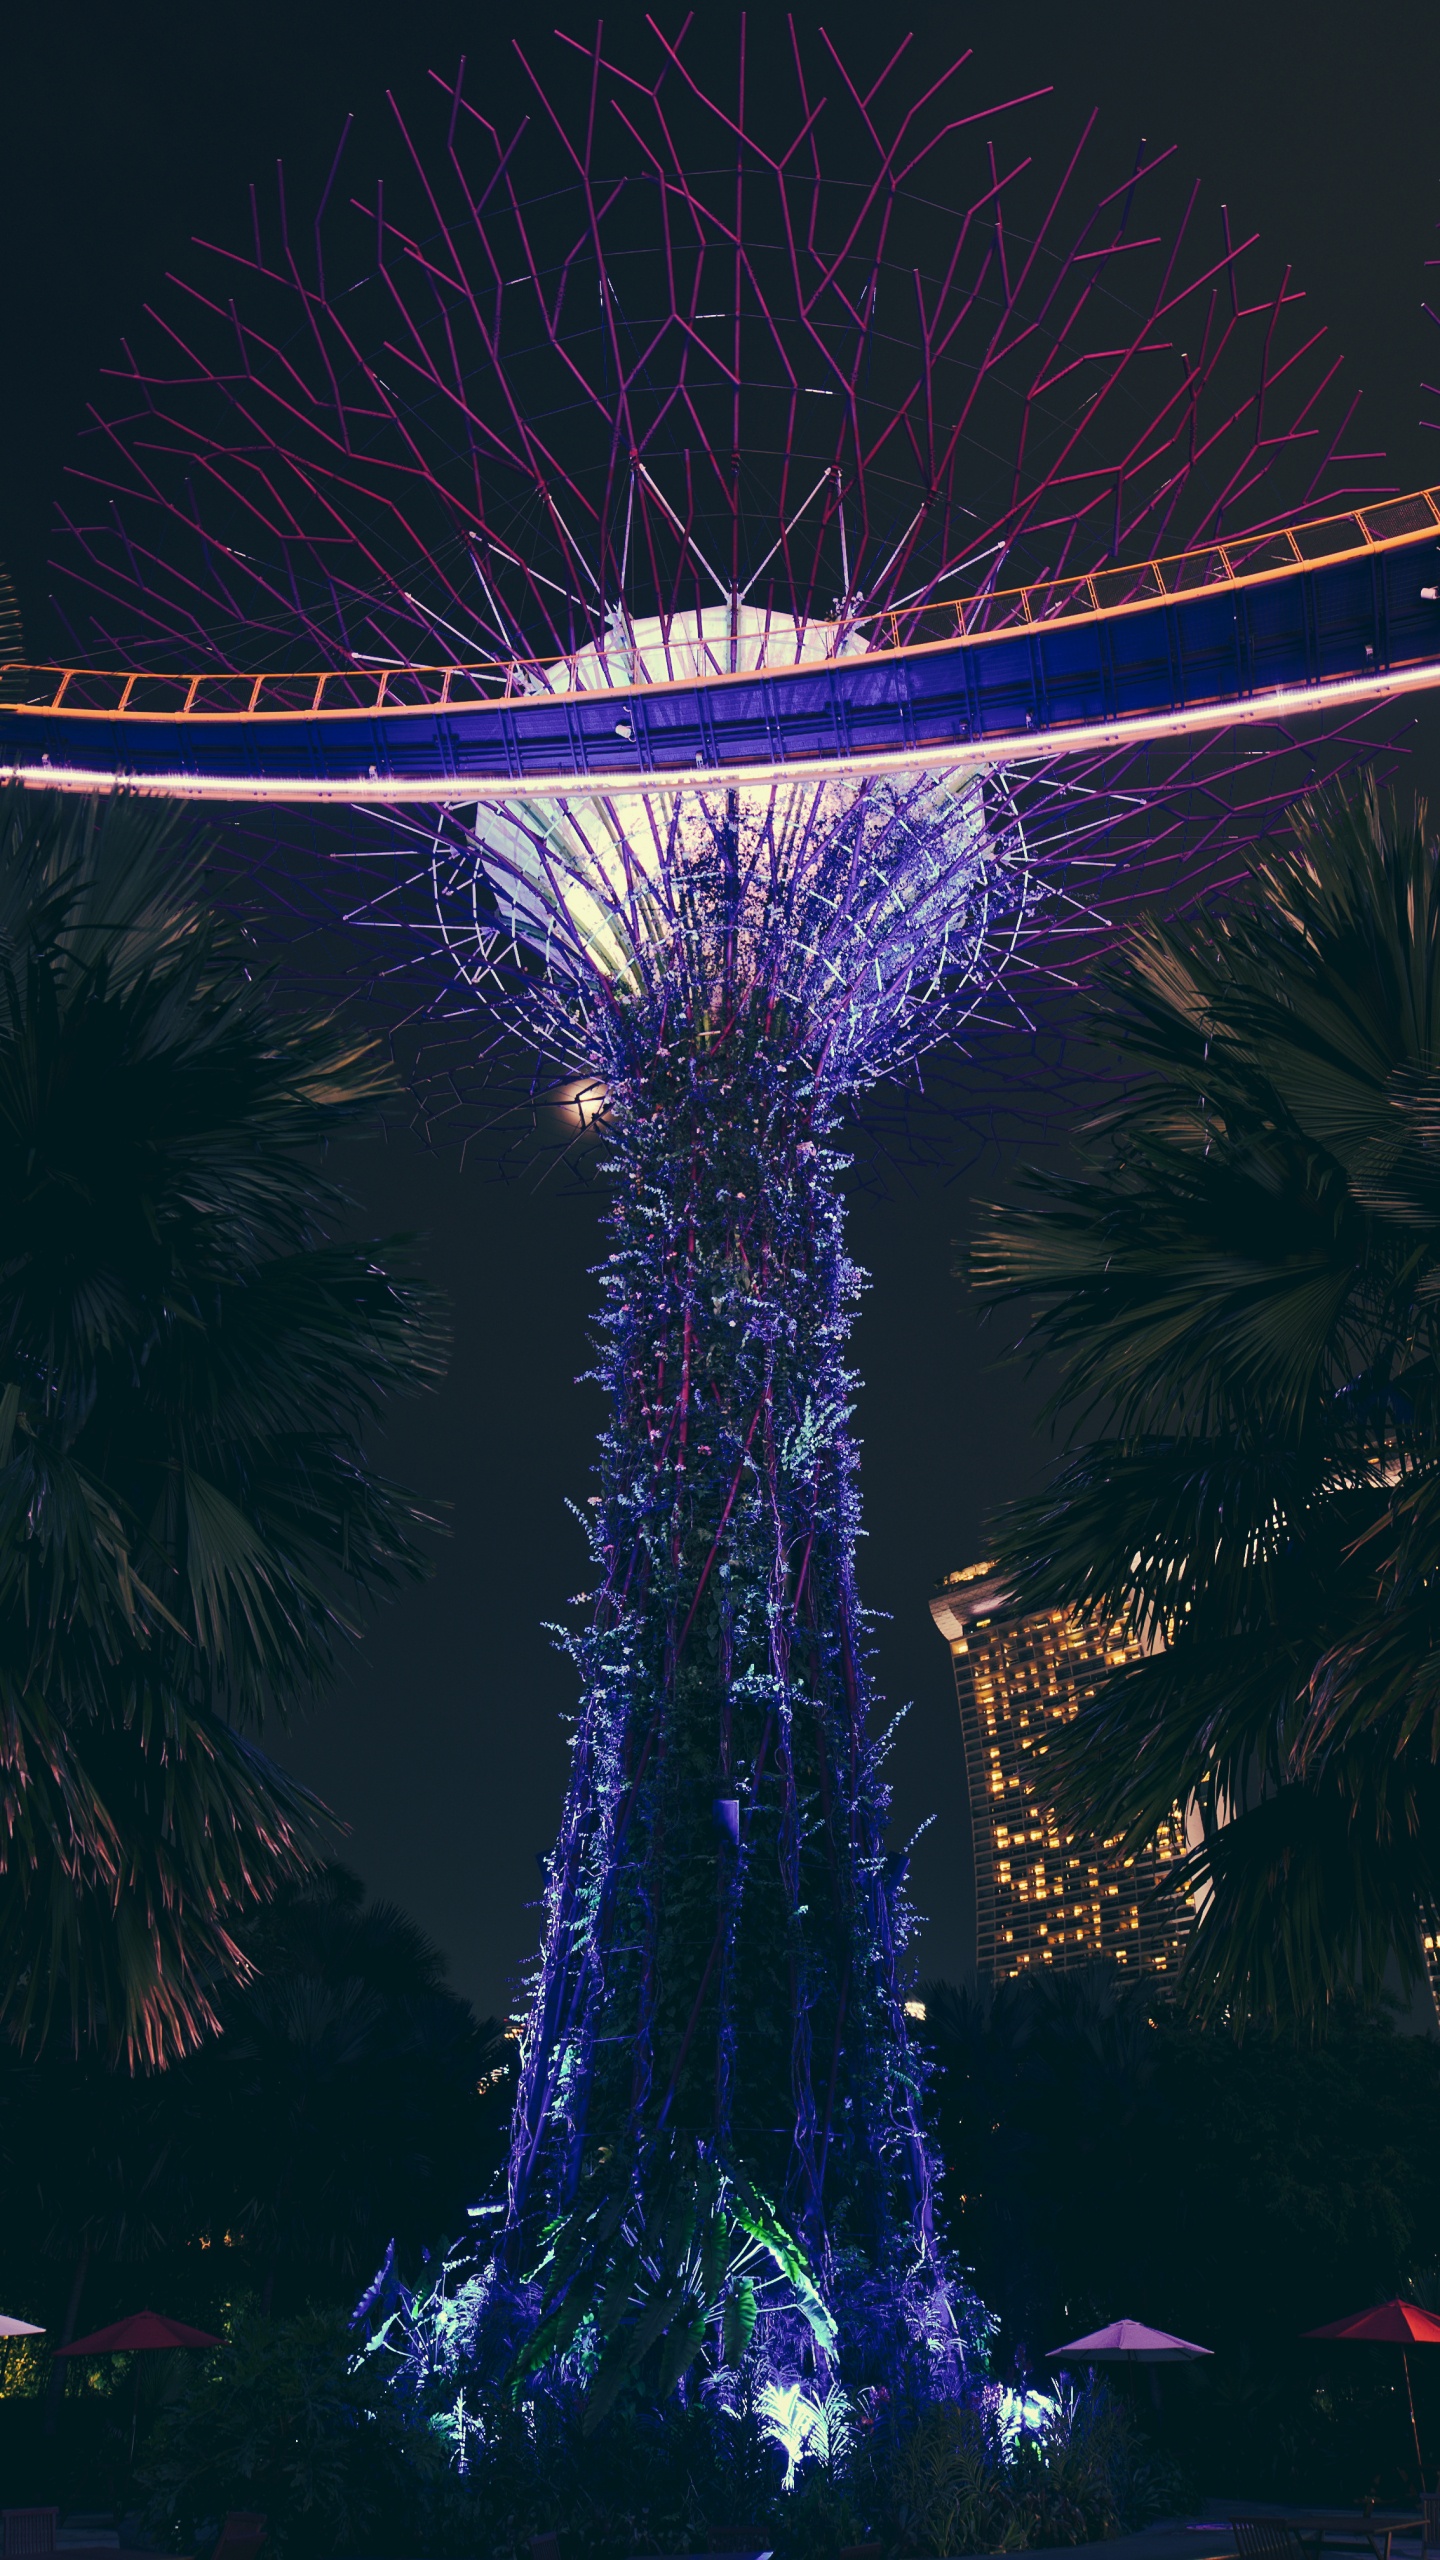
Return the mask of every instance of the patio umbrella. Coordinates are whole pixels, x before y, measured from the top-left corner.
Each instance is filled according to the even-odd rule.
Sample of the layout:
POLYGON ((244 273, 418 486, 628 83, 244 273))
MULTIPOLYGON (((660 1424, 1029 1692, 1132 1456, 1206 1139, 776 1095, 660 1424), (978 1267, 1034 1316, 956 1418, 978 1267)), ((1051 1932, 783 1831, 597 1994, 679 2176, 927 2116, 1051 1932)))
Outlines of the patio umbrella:
POLYGON ((1440 2319, 1413 2303, 1397 2298, 1302 2334, 1309 2338, 1400 2345, 1411 2425, 1422 2495, 1425 2477, 1407 2353, 1411 2345, 1440 2345, 1440 2319))
POLYGON ((58 2356, 159 2350, 171 2348, 209 2348, 225 2343, 220 2338, 146 2310, 56 2350, 58 2356))
POLYGON ((33 2324, 8 2315, 0 2314, 0 2337, 8 2337, 43 2334, 43 2324, 33 2324))
MULTIPOLYGON (((225 2343, 220 2338, 148 2310, 129 2317, 56 2350, 57 2357, 215 2347, 225 2343)), ((138 2415, 140 2367, 136 2364, 132 2415, 131 2456, 133 2461, 138 2415)))
MULTIPOLYGON (((1214 2352, 1178 2337, 1123 2318, 1048 2353, 1048 2361, 1080 2356, 1089 2364, 1106 2363, 1153 2366, 1186 2362, 1210 2356, 1214 2352)), ((1152 2371, 1150 2377, 1150 2396, 1157 2411, 1161 2407, 1158 2376, 1152 2371)))
POLYGON ((1132 2320, 1122 2319, 1049 2352, 1047 2360, 1059 2360, 1068 2356, 1082 2357, 1088 2363, 1116 2363, 1154 2365, 1186 2362, 1211 2355, 1214 2351, 1132 2320))

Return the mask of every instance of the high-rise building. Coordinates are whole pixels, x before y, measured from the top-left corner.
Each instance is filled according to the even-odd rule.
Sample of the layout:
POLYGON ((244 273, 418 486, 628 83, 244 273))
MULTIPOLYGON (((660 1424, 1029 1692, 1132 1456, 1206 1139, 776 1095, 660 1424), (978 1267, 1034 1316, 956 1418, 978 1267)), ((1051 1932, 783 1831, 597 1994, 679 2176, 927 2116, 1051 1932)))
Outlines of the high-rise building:
POLYGON ((1107 1669, 1139 1658, 1139 1648, 1122 1625, 1057 1609, 1016 1616, 992 1565, 981 1563, 949 1576, 931 1603, 932 1616, 950 1646, 963 1734, 973 1829, 978 1965, 981 1981, 994 1983, 1039 1966, 1071 1967, 1098 1957, 1157 1972, 1175 1971, 1181 1959, 1189 1915, 1154 1890, 1186 1845, 1179 1810, 1140 1854, 1124 1855, 1117 1842, 1062 1830, 1046 1782, 1046 1754, 1056 1726, 1071 1721, 1107 1669))

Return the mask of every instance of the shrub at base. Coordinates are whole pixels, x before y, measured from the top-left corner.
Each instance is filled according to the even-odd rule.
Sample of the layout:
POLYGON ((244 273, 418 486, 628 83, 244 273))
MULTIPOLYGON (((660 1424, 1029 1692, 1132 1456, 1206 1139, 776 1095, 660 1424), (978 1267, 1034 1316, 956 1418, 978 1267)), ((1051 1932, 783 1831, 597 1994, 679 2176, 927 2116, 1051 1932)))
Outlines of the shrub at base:
POLYGON ((1181 2485, 1105 2389, 1021 2394, 983 2383, 969 2399, 902 2409, 876 2393, 824 2392, 812 2377, 784 2385, 748 2374, 725 2396, 694 2386, 660 2406, 629 2394, 588 2433, 583 2388, 553 2387, 520 2407, 503 2389, 427 2414, 388 2385, 377 2357, 354 2358, 353 2341, 331 2316, 315 2313, 273 2324, 247 2314, 235 2322, 229 2347, 202 2365, 154 2431, 146 2464, 149 2527, 176 2549, 204 2551, 229 2507, 264 2509, 277 2556, 486 2555, 486 2560, 528 2560, 530 2536, 558 2529, 565 2560, 624 2560, 627 2553, 769 2546, 781 2560, 820 2560, 846 2544, 879 2539, 888 2554, 947 2560, 960 2553, 1076 2545, 1127 2531, 1177 2503, 1181 2485))
POLYGON ((968 2405, 939 2404, 923 2412, 895 2447, 890 2472, 893 2527, 898 2549, 948 2560, 958 2554, 1070 2547, 1115 2537, 1178 2505, 1183 2487, 1171 2464, 1153 2454, 1126 2412, 1101 2384, 1076 2393, 1062 2388, 1038 2408, 1038 2424, 1017 2423, 1011 2414, 1020 2396, 990 2387, 968 2405))
POLYGON ((228 2508, 264 2511, 274 2551, 322 2555, 378 2548, 407 2551, 435 2499, 443 2500, 451 2479, 446 2442, 400 2407, 367 2363, 351 2371, 353 2348, 342 2319, 328 2312, 310 2312, 276 2323, 247 2312, 234 2320, 226 2348, 204 2361, 160 2421, 147 2448, 143 2485, 149 2493, 146 2526, 171 2546, 190 2552, 214 2542, 228 2508))

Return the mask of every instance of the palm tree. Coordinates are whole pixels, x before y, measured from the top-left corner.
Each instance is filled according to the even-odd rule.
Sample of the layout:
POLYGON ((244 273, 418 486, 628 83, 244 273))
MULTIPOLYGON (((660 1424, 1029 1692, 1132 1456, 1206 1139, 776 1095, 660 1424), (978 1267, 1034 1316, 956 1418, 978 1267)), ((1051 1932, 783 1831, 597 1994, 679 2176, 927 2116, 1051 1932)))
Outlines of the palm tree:
POLYGON ((1081 1605, 1124 1613, 1152 1650, 1108 1683, 1058 1751, 1063 1801, 1077 1823, 1141 1840, 1177 1802, 1193 1805, 1205 1832, 1185 1879, 1198 1895, 1188 1981, 1212 2014, 1321 2017, 1335 2000, 1377 1995, 1390 1964, 1413 1983, 1440 1898, 1440 855, 1420 805, 1408 819, 1373 787, 1304 804, 1287 845, 1259 859, 1235 903, 1140 928, 1108 973, 1097 1029, 1125 1078, 1081 1130, 1082 1171, 1036 1180, 1036 1205, 991 1212, 971 1269, 983 1292, 1032 1302, 1026 1350, 1058 1359, 1075 1440, 1049 1489, 1010 1512, 1000 1546, 1023 1605, 1081 1605))
POLYGON ((39 2038, 62 2011, 75 2037, 160 2064, 190 2049, 215 2020, 214 1987, 245 1967, 234 1931, 245 1914, 325 1853, 325 1809, 257 1749, 252 1730, 323 1680, 362 1600, 420 1570, 423 1512, 366 1462, 362 1433, 389 1393, 436 1379, 444 1345, 436 1306, 395 1249, 323 1241, 343 1198, 319 1171, 318 1148, 376 1109, 390 1081, 375 1051, 335 1022, 281 1011, 237 932, 206 909, 202 848, 176 819, 123 799, 102 803, 10 793, 0 804, 0 1738, 0 1998, 12 2034, 39 2038))

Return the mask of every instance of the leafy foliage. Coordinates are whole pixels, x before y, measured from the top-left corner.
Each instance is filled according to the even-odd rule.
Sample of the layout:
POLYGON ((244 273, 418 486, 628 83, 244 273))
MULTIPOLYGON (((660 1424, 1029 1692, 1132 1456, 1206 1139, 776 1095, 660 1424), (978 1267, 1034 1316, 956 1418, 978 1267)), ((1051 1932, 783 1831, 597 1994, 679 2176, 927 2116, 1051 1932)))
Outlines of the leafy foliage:
POLYGON ((1440 854, 1424 827, 1368 786, 1359 797, 1305 803, 1289 844, 1258 860, 1240 902, 1141 928, 1111 972, 1097 1031, 1131 1078, 1084 1126, 1080 1174, 1037 1179, 1038 1205, 994 1213, 972 1263, 983 1292, 1033 1301, 1026 1347, 1063 1364, 1057 1407, 1091 1427, 1045 1492, 1011 1512, 999 1545, 1020 1606, 1097 1605, 1164 1647, 1109 1681, 1056 1749, 1061 1799, 1078 1825, 1142 1840, 1178 1800, 1197 1806, 1206 1836, 1180 1883, 1202 1893, 1188 1980, 1213 2015, 1318 2018, 1357 1983, 1373 1998, 1392 1963, 1412 1982, 1421 1970, 1417 1925, 1440 1907, 1440 854))
POLYGON ((12 2034, 42 2037, 59 2011, 80 2035, 159 2063, 188 2050, 215 2020, 214 1985, 242 1968, 235 1921, 317 1857, 325 1812, 239 1730, 315 1685, 354 1628, 354 1603, 419 1570, 422 1512, 365 1462, 361 1434, 388 1394, 438 1377, 444 1341, 435 1305, 394 1252, 322 1241, 342 1198, 317 1170, 316 1148, 372 1110, 389 1087, 382 1061, 332 1022, 283 1015, 251 970, 243 944, 204 907, 200 851, 171 817, 123 800, 89 803, 14 794, 0 805, 0 1183, 7 1211, 0 1279, 0 1993, 12 2034))
POLYGON ((205 2358, 160 2419, 146 2457, 150 2525, 187 2550, 216 2537, 227 2508, 259 2509, 267 2515, 269 2538, 278 2552, 341 2553, 377 2546, 413 2550, 429 2493, 441 2501, 446 2487, 444 2442, 406 2420, 365 2365, 352 2369, 342 2325, 332 2314, 306 2313, 276 2324, 245 2314, 232 2323, 225 2349, 205 2358))
POLYGON ((993 2405, 984 2398, 968 2405, 941 2403, 922 2413, 895 2450, 894 2489, 902 2549, 944 2560, 963 2553, 1067 2547, 1114 2538, 1174 2506, 1180 2484, 1173 2466, 1146 2447, 1129 2414, 1106 2389, 1093 2383, 1083 2391, 1061 2389, 1041 2426, 1006 2439, 997 2426, 993 2405))
MULTIPOLYGON (((699 2404, 633 2405, 595 2436, 583 2432, 577 2400, 547 2402, 524 2414, 497 2403, 466 2427, 444 2410, 427 2417, 386 2391, 369 2359, 350 2372, 340 2333, 317 2322, 272 2324, 278 2355, 267 2369, 265 2323, 246 2321, 237 2329, 242 2361, 214 2358, 214 2376, 178 2404, 154 2447, 148 2520, 175 2548, 190 2549, 200 2526, 229 2504, 258 2504, 260 2485, 283 2548, 359 2552, 451 2552, 529 2560, 531 2535, 561 2527, 567 2552, 613 2560, 648 2546, 680 2550, 723 2533, 742 2542, 780 2516, 779 2463, 755 2424, 699 2404), (228 2372, 234 2404, 218 2434, 211 2426, 214 2382, 228 2372), (372 2412, 383 2430, 376 2463, 362 2433, 372 2412), (396 2503, 397 2464, 409 2465, 407 2503, 396 2503), (345 2519, 337 2532, 320 2502, 331 2500, 345 2519), (460 2440, 467 2446, 463 2473, 449 2462, 460 2440)), ((841 2497, 823 2505, 853 2518, 841 2497)))
POLYGON ((781 2486, 788 2490, 794 2487, 798 2466, 809 2457, 830 2466, 848 2453, 853 2439, 850 2403, 842 2387, 833 2383, 821 2396, 808 2392, 802 2382, 779 2383, 772 2380, 763 2382, 755 2395, 756 2412, 765 2430, 786 2456, 787 2469, 781 2486))
MULTIPOLYGON (((972 2305, 933 2247, 932 2176, 898 1962, 913 1921, 901 1878, 885 1853, 885 1740, 873 1731, 869 1645, 855 1581, 857 1459, 845 1347, 859 1284, 844 1248, 837 1116, 845 1049, 777 982, 740 973, 724 927, 728 855, 717 841, 693 879, 697 941, 668 944, 663 983, 591 1025, 609 1124, 605 1165, 612 1203, 597 1377, 611 1399, 590 1515, 594 1584, 568 1646, 582 1686, 559 1839, 548 1860, 543 1949, 523 2033, 507 2199, 506 2277, 541 2258, 540 2235, 562 2217, 541 2352, 564 2352, 587 2317, 606 2340, 598 2393, 648 2359, 676 2379, 728 2297, 732 2346, 751 2313, 729 2227, 780 2252, 793 2233, 845 2331, 831 2278, 842 2258, 868 2266, 874 2295, 865 2345, 903 2361, 918 2338, 961 2371, 972 2305), (711 2182, 723 2163, 731 2185, 722 2208, 711 2182)), ((454 2288, 437 2295, 434 2353, 449 2356, 454 2288)), ((415 2354, 429 2361, 422 2316, 412 2323, 415 2354)), ((795 2304, 808 2300, 791 2240, 795 2304)))
POLYGON ((532 2535, 558 2530, 568 2560, 620 2560, 634 2551, 769 2547, 783 2560, 829 2560, 838 2546, 874 2538, 897 2556, 1076 2543, 1147 2520, 1176 2492, 1173 2469, 1155 2458, 1127 2413, 1104 2390, 1061 2396, 1039 2430, 1006 2435, 994 2393, 878 2419, 833 2391, 820 2403, 796 2386, 768 2393, 789 2403, 793 2446, 781 2441, 765 2391, 742 2386, 730 2402, 692 2392, 659 2405, 638 2394, 617 2408, 598 2433, 586 2428, 578 2389, 519 2411, 500 2400, 421 2413, 378 2389, 371 2359, 346 2372, 337 2334, 319 2322, 262 2323, 237 2322, 234 2346, 175 2401, 153 2439, 149 2520, 177 2547, 189 2548, 226 2504, 266 2504, 281 2550, 450 2552, 527 2560, 532 2535), (463 2468, 440 2466, 463 2445, 463 2468), (395 2502, 408 2465, 408 2503, 395 2502))
POLYGON ((515 2385, 572 2346, 585 2323, 592 2325, 599 2352, 587 2393, 586 2428, 593 2429, 626 2388, 665 2399, 694 2363, 712 2329, 719 2329, 724 2362, 740 2365, 755 2333, 761 2291, 780 2294, 824 2349, 835 2346, 835 2328, 801 2248, 744 2172, 725 2168, 701 2142, 660 2138, 642 2163, 616 2162, 592 2183, 600 2188, 552 2225, 536 2279, 541 2285, 542 2317, 515 2364, 515 2385))

